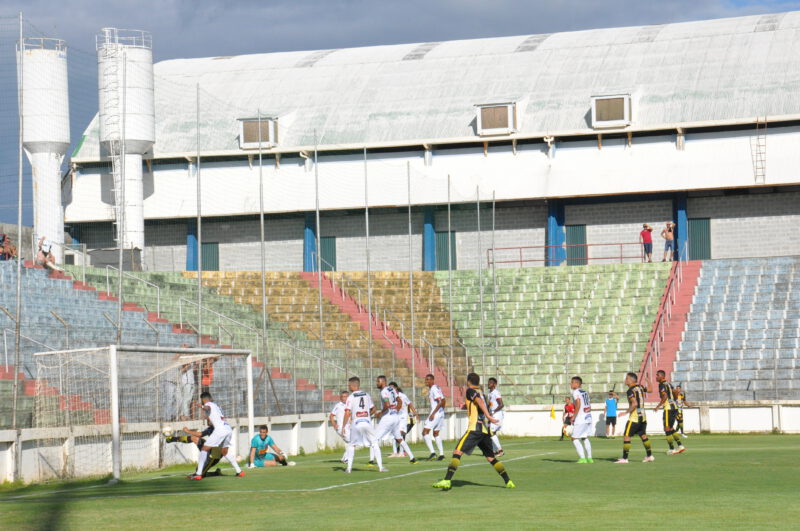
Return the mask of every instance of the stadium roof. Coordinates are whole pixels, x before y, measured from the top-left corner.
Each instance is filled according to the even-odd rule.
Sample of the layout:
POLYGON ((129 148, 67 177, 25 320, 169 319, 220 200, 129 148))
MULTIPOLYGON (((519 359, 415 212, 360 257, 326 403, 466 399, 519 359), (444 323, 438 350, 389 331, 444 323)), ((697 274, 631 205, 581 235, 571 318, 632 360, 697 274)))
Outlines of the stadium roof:
MULTIPOLYGON (((313 147, 316 136, 322 149, 455 143, 480 140, 475 131, 475 105, 516 101, 520 120, 515 138, 596 134, 590 123, 590 96, 630 93, 633 107, 631 125, 623 130, 640 131, 753 122, 758 115, 780 120, 800 117, 800 11, 719 20, 484 39, 162 61, 155 65, 156 131, 155 158, 190 156, 196 152, 195 124, 196 84, 200 86, 200 149, 207 154, 240 154, 238 119, 255 117, 257 112, 280 119, 278 152, 295 152, 313 147)), ((73 156, 75 162, 98 160, 99 152, 96 117, 73 156)))

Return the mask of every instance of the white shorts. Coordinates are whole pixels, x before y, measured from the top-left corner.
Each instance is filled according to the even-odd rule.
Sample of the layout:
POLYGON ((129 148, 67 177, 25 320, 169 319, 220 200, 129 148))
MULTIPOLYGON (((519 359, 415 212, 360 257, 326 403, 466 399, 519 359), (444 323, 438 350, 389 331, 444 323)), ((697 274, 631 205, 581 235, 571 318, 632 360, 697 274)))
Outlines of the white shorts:
POLYGON ((362 421, 352 425, 350 433, 350 439, 349 444, 355 446, 369 447, 376 441, 374 429, 370 421, 362 421))
POLYGON ((376 439, 381 442, 386 436, 390 436, 396 440, 402 438, 400 431, 400 417, 396 414, 387 414, 381 418, 376 429, 376 439))
POLYGON ((580 424, 575 424, 573 427, 573 431, 571 437, 575 439, 579 439, 588 437, 593 435, 592 430, 593 425, 590 423, 584 423, 580 424))
POLYGON ((217 447, 224 448, 231 448, 232 428, 226 424, 221 427, 216 427, 209 437, 208 437, 203 445, 211 448, 217 447))
POLYGON ((406 433, 407 428, 409 421, 409 417, 406 415, 400 415, 399 418, 399 428, 400 432, 405 433, 406 433))
POLYGON ((498 413, 495 415, 493 415, 499 422, 495 424, 491 424, 490 427, 493 434, 498 432, 502 430, 502 426, 504 418, 504 416, 502 413, 498 413))
POLYGON ((443 412, 436 415, 433 420, 429 420, 429 415, 426 419, 424 425, 424 429, 428 429, 435 432, 441 431, 444 426, 444 414, 443 412))
POLYGON ((347 426, 343 426, 341 431, 337 431, 337 433, 342 439, 345 443, 349 443, 350 435, 350 425, 345 425, 347 426))

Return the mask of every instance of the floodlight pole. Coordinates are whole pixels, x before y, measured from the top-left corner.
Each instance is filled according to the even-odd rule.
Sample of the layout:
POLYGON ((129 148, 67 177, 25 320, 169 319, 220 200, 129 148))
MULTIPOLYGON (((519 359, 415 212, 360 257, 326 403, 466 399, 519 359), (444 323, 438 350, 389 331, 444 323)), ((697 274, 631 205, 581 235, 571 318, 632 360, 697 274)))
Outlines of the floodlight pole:
MULTIPOLYGON (((321 412, 325 412, 324 373, 323 367, 325 350, 324 341, 324 325, 322 283, 321 233, 320 213, 319 190, 318 153, 318 142, 316 130, 314 132, 314 167, 315 189, 315 207, 316 237, 316 263, 318 287, 319 325, 320 351, 320 358, 318 364, 318 376, 319 380, 321 412)), ((325 442, 327 444, 327 435, 325 442)))
POLYGON ((261 281, 262 335, 264 358, 265 367, 269 370, 268 357, 268 343, 267 332, 268 328, 267 317, 267 303, 266 284, 265 269, 266 265, 265 248, 265 234, 264 193, 263 170, 262 164, 263 150, 261 110, 259 108, 258 113, 258 127, 259 149, 258 157, 259 169, 259 210, 260 232, 260 257, 261 281))
POLYGON ((367 281, 367 313, 370 324, 368 330, 368 353, 370 361, 370 379, 373 379, 373 368, 372 361, 373 357, 372 316, 372 296, 371 273, 370 240, 369 211, 368 177, 367 156, 367 149, 365 145, 363 150, 364 162, 364 183, 365 205, 365 250, 367 281))
POLYGON ((112 344, 109 348, 109 378, 110 400, 111 430, 112 439, 111 443, 112 457, 112 476, 114 481, 119 481, 121 474, 121 452, 120 429, 120 413, 118 376, 118 367, 117 346, 112 344))
POLYGON ((12 477, 14 481, 22 478, 22 452, 20 434, 17 424, 17 411, 19 391, 19 381, 21 326, 21 311, 22 307, 21 296, 21 274, 22 258, 19 254, 22 250, 22 208, 23 186, 23 141, 24 121, 22 109, 23 105, 23 93, 22 89, 23 77, 24 46, 23 37, 23 15, 20 10, 19 14, 18 73, 18 84, 17 88, 19 129, 18 170, 17 226, 17 259, 16 296, 15 343, 12 401, 12 429, 16 431, 14 448, 15 452, 15 465, 12 477))
MULTIPOLYGON (((408 263, 410 284, 409 285, 410 296, 411 340, 410 345, 411 351, 412 373, 412 395, 416 401, 416 360, 415 333, 414 296, 413 255, 412 232, 412 210, 411 187, 411 175, 410 162, 407 162, 407 183, 408 205, 408 237, 409 259, 408 263)), ((435 374, 433 367, 430 367, 431 374, 435 374)))
POLYGON ((196 85, 196 194, 197 198, 196 213, 197 261, 198 316, 197 337, 197 344, 198 348, 202 347, 202 249, 201 186, 200 134, 200 124, 199 120, 200 110, 200 93, 199 82, 196 85))

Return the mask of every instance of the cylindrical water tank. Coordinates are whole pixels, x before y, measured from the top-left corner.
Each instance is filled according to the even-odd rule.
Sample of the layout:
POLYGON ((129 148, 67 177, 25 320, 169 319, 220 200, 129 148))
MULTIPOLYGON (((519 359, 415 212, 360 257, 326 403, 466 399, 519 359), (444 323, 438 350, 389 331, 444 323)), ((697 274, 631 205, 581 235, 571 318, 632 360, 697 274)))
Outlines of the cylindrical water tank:
POLYGON ((23 145, 32 167, 33 184, 34 230, 37 239, 43 236, 52 243, 52 251, 57 262, 63 262, 64 227, 61 194, 61 165, 70 141, 66 43, 62 40, 45 38, 28 38, 23 40, 20 58, 22 62, 22 95, 23 145))
POLYGON ((152 40, 149 33, 137 30, 125 30, 105 27, 97 38, 99 100, 100 140, 103 144, 120 140, 124 135, 126 152, 142 154, 149 150, 155 141, 155 120, 152 52, 152 40), (125 132, 121 130, 124 122, 125 132))

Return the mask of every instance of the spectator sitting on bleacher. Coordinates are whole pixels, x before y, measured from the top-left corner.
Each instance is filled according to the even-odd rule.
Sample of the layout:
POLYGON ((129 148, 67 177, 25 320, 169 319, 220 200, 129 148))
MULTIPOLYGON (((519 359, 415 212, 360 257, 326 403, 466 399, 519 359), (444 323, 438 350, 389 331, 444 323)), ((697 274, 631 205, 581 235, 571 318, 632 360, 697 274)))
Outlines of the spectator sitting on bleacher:
POLYGON ((62 272, 64 271, 55 264, 55 258, 52 252, 52 244, 42 236, 38 242, 38 250, 36 260, 36 264, 57 271, 62 272))
POLYGON ((5 261, 10 260, 16 257, 16 249, 11 243, 9 239, 6 234, 0 232, 0 261, 5 261))

